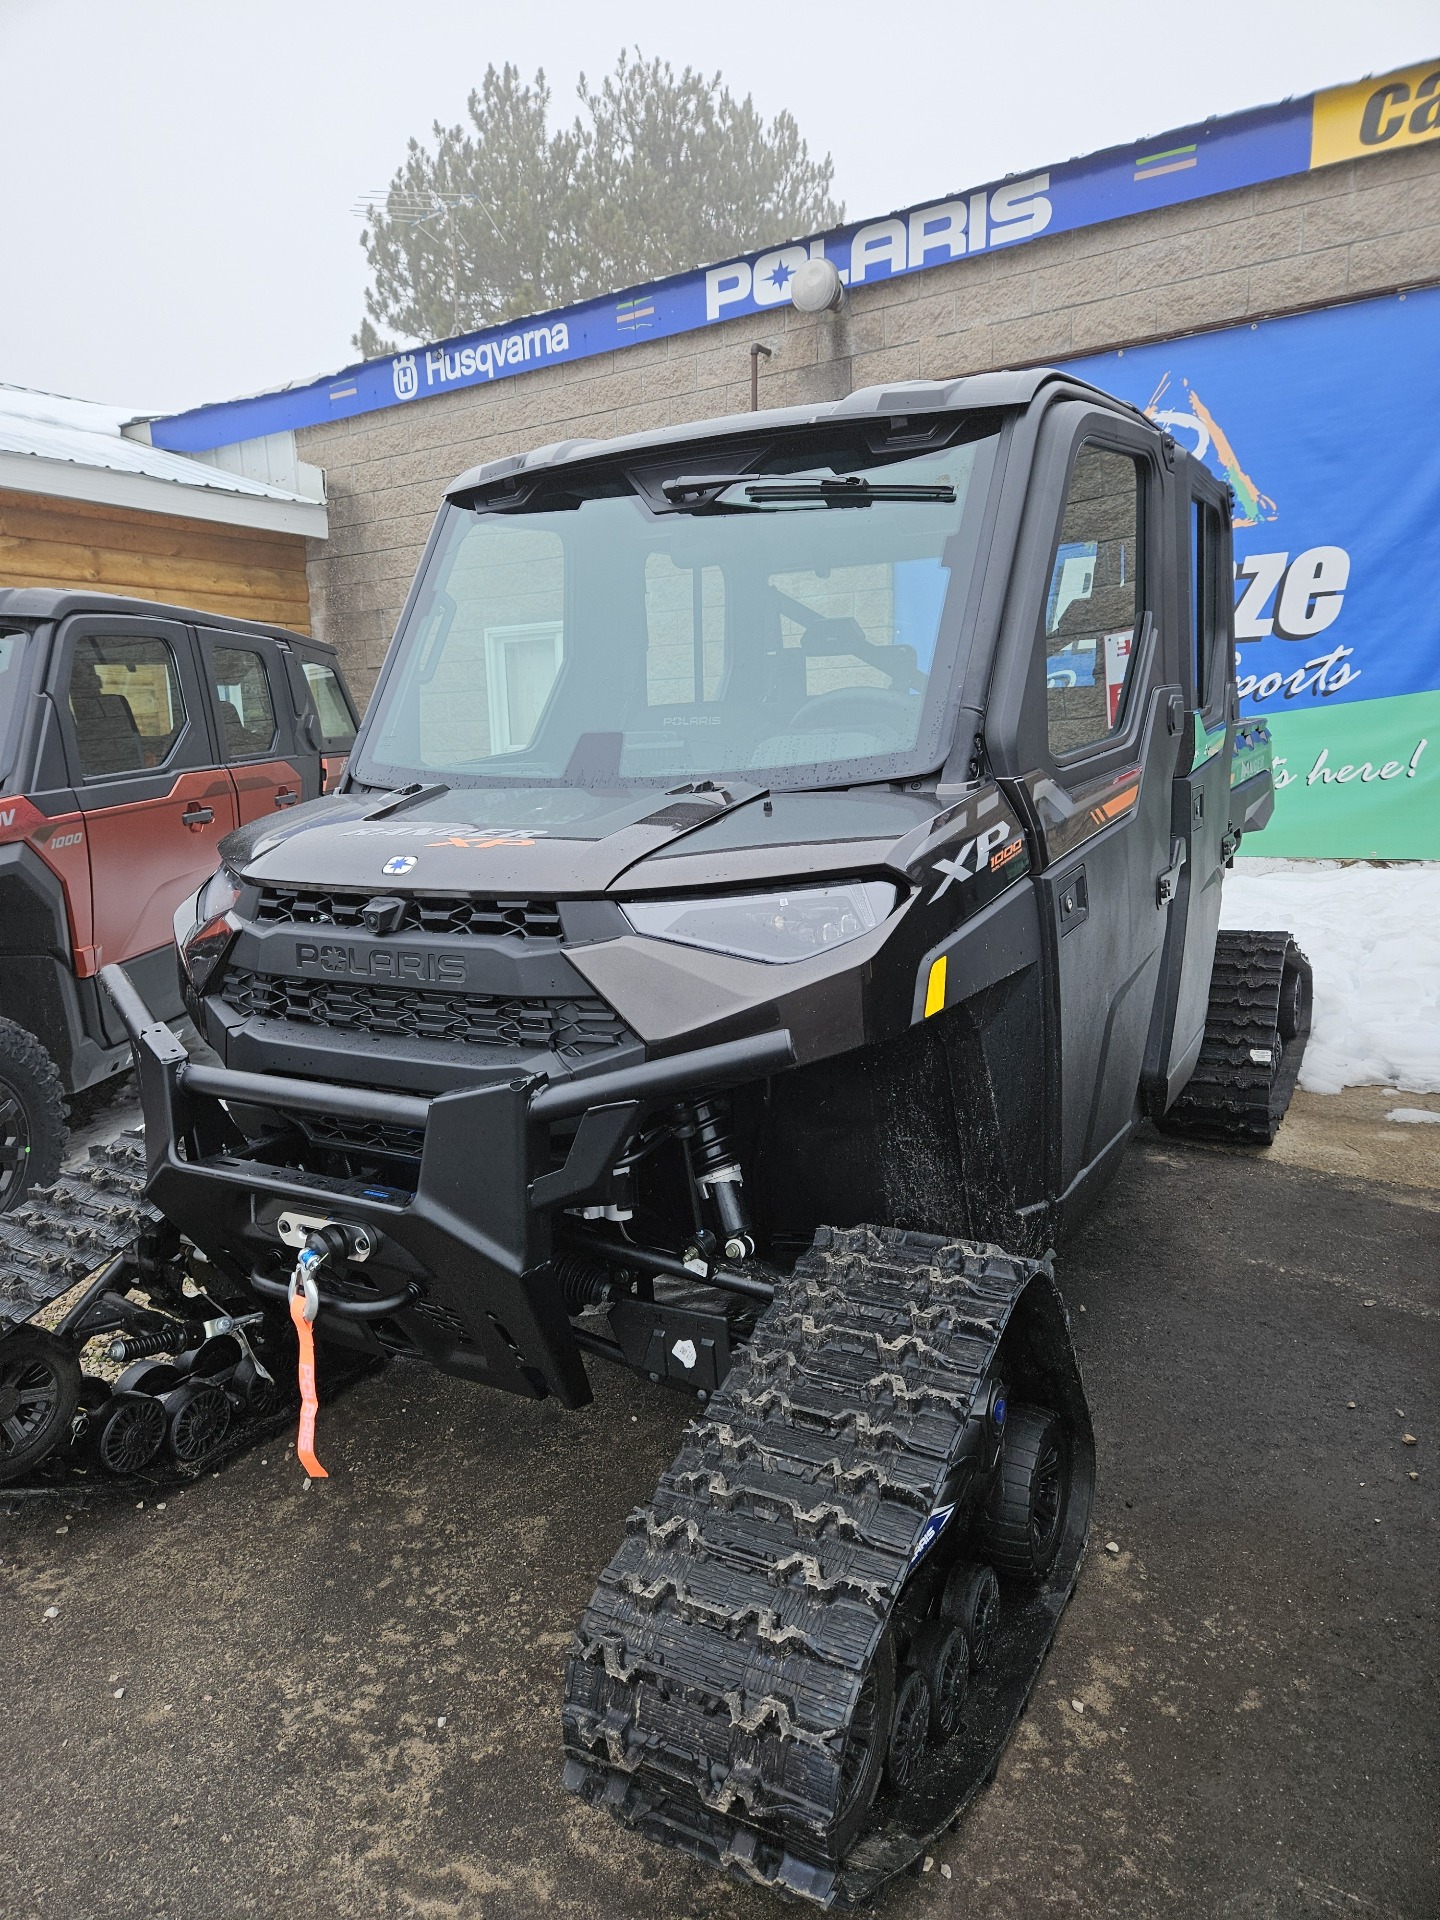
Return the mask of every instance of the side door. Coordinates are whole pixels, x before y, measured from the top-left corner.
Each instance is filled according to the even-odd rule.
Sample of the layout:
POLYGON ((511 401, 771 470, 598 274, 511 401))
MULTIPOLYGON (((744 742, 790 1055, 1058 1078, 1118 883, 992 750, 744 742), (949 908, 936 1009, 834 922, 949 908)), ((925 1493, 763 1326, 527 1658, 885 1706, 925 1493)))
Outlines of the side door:
POLYGON ((183 625, 161 619, 84 614, 64 623, 49 683, 89 845, 95 965, 154 956, 150 967, 137 970, 137 985, 157 992, 156 1013, 179 1008, 170 955, 173 911, 218 866, 217 842, 238 823, 234 791, 227 774, 217 766, 190 634, 183 625))
POLYGON ((1069 449, 1051 442, 1050 458, 1066 460, 1063 502, 1053 533, 1031 675, 1043 672, 1044 727, 1038 734, 1040 766, 1027 777, 1041 861, 1038 883, 1054 966, 1054 1028, 1058 1045, 1058 1139, 1053 1148, 1057 1197, 1073 1196, 1122 1144, 1134 1121, 1159 978, 1174 863, 1171 848, 1171 787, 1182 717, 1171 588, 1173 539, 1167 524, 1168 478, 1153 437, 1100 410, 1066 408, 1069 449))
POLYGON ((296 736, 296 722, 280 646, 271 638, 204 628, 197 630, 203 669, 222 759, 234 783, 241 825, 294 805, 305 797, 304 760, 296 736))
POLYGON ((333 792, 344 769, 358 730, 358 719, 349 692, 333 657, 321 649, 296 642, 290 655, 299 674, 304 703, 300 711, 313 714, 320 755, 319 792, 333 792))
POLYGON ((1172 844, 1186 853, 1169 913, 1163 976, 1145 1077, 1145 1098, 1152 1113, 1164 1112, 1191 1075, 1203 1040, 1223 887, 1231 762, 1235 724, 1230 507, 1226 491, 1196 461, 1184 459, 1175 487, 1180 585, 1181 676, 1186 710, 1172 805, 1172 844))

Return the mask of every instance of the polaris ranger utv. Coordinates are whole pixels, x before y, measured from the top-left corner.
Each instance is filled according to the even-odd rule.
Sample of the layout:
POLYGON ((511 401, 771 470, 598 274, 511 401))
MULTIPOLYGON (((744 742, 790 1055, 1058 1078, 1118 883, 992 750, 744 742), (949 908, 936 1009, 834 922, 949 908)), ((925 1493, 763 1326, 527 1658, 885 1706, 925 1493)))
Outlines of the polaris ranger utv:
MULTIPOLYGON (((492 461, 451 486, 339 793, 231 834, 218 872, 176 919, 188 1007, 219 1063, 193 1062, 118 968, 103 976, 137 1049, 146 1121, 144 1252, 100 1219, 84 1260, 115 1257, 83 1297, 114 1320, 121 1277, 184 1320, 183 1267, 224 1315, 289 1298, 326 1339, 378 1354, 409 1352, 485 1385, 582 1406, 592 1357, 691 1392, 700 1409, 650 1504, 637 1512, 581 1623, 565 1682, 566 1784, 643 1832, 756 1881, 828 1904, 858 1901, 919 1854, 987 1778, 1032 1686, 1084 1550, 1094 1475, 1089 1419, 1047 1250, 1096 1194, 1144 1114, 1235 1139, 1272 1137, 1308 1027, 1308 969, 1282 933, 1216 939, 1223 866, 1272 807, 1268 736, 1236 722, 1226 490, 1138 413, 1063 375, 1038 370, 855 393, 844 401, 492 461)), ((37 1205, 29 1245, 56 1228, 37 1205)))
POLYGON ((304 636, 228 617, 84 590, 0 589, 0 1213, 19 1203, 28 1188, 56 1178, 66 1142, 66 1099, 104 1085, 130 1067, 130 1042, 96 976, 105 962, 121 961, 162 1017, 183 1012, 172 949, 174 908, 213 872, 225 833, 323 793, 338 777, 356 725, 334 649, 304 636))

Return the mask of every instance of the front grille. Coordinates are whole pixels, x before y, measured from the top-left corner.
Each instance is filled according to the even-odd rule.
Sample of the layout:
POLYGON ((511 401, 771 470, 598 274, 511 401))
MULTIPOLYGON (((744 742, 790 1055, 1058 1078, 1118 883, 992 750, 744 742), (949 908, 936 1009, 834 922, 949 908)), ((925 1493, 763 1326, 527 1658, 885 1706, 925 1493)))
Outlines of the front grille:
MULTIPOLYGON (((405 899, 404 917, 395 931, 460 935, 559 940, 562 931, 556 902, 552 900, 458 896, 410 896, 405 899)), ((255 912, 258 922, 270 924, 290 924, 361 929, 363 907, 380 892, 338 892, 269 887, 263 889, 255 912)))
POLYGON ((237 969, 226 977, 221 992, 226 1002, 243 1015, 402 1038, 514 1048, 547 1048, 572 1059, 625 1046, 633 1037, 619 1016, 598 997, 530 998, 462 994, 365 982, 283 977, 237 969))
POLYGON ((307 1134, 317 1145, 357 1154, 370 1154, 418 1159, 424 1148, 424 1129, 324 1114, 302 1116, 301 1122, 307 1134))

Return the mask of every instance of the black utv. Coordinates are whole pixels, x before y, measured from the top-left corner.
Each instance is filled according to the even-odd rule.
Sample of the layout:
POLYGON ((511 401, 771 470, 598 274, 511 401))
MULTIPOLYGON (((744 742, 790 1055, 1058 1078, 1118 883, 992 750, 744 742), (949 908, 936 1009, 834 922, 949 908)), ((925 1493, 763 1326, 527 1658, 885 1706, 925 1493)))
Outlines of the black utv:
POLYGON ((474 469, 450 487, 340 792, 231 834, 221 868, 176 919, 188 1007, 217 1059, 193 1062, 118 969, 104 975, 140 1060, 148 1158, 146 1287, 159 1310, 188 1257, 216 1312, 302 1297, 322 1339, 378 1354, 406 1352, 505 1391, 585 1403, 587 1360, 603 1357, 690 1392, 700 1405, 677 1458, 605 1573, 578 1632, 565 1689, 566 1784, 641 1830, 754 1880, 827 1903, 856 1901, 916 1855, 986 1778, 1030 1688, 1083 1553, 1094 1470, 1088 1417, 1047 1253, 1103 1183, 1143 1116, 1239 1139, 1272 1137, 1308 1027, 1308 970, 1284 934, 1216 937, 1224 865, 1272 807, 1268 736, 1237 723, 1227 491, 1137 412, 1059 373, 1034 371, 859 392, 840 402, 604 442, 570 442, 474 469))

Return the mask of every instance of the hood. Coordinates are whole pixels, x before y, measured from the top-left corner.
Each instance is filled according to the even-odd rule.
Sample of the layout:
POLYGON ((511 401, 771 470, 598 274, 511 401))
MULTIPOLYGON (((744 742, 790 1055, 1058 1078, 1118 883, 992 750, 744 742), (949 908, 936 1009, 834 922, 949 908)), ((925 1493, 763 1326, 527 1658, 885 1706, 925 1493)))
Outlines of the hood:
POLYGON ((612 889, 649 892, 845 873, 887 866, 893 849, 935 818, 937 801, 929 796, 873 787, 770 795, 740 781, 659 792, 652 788, 598 791, 570 788, 427 789, 412 795, 350 794, 314 801, 290 814, 283 823, 260 821, 227 837, 221 850, 226 861, 256 883, 313 888, 553 897, 596 896, 612 889), (387 873, 386 867, 401 860, 410 865, 387 873))

